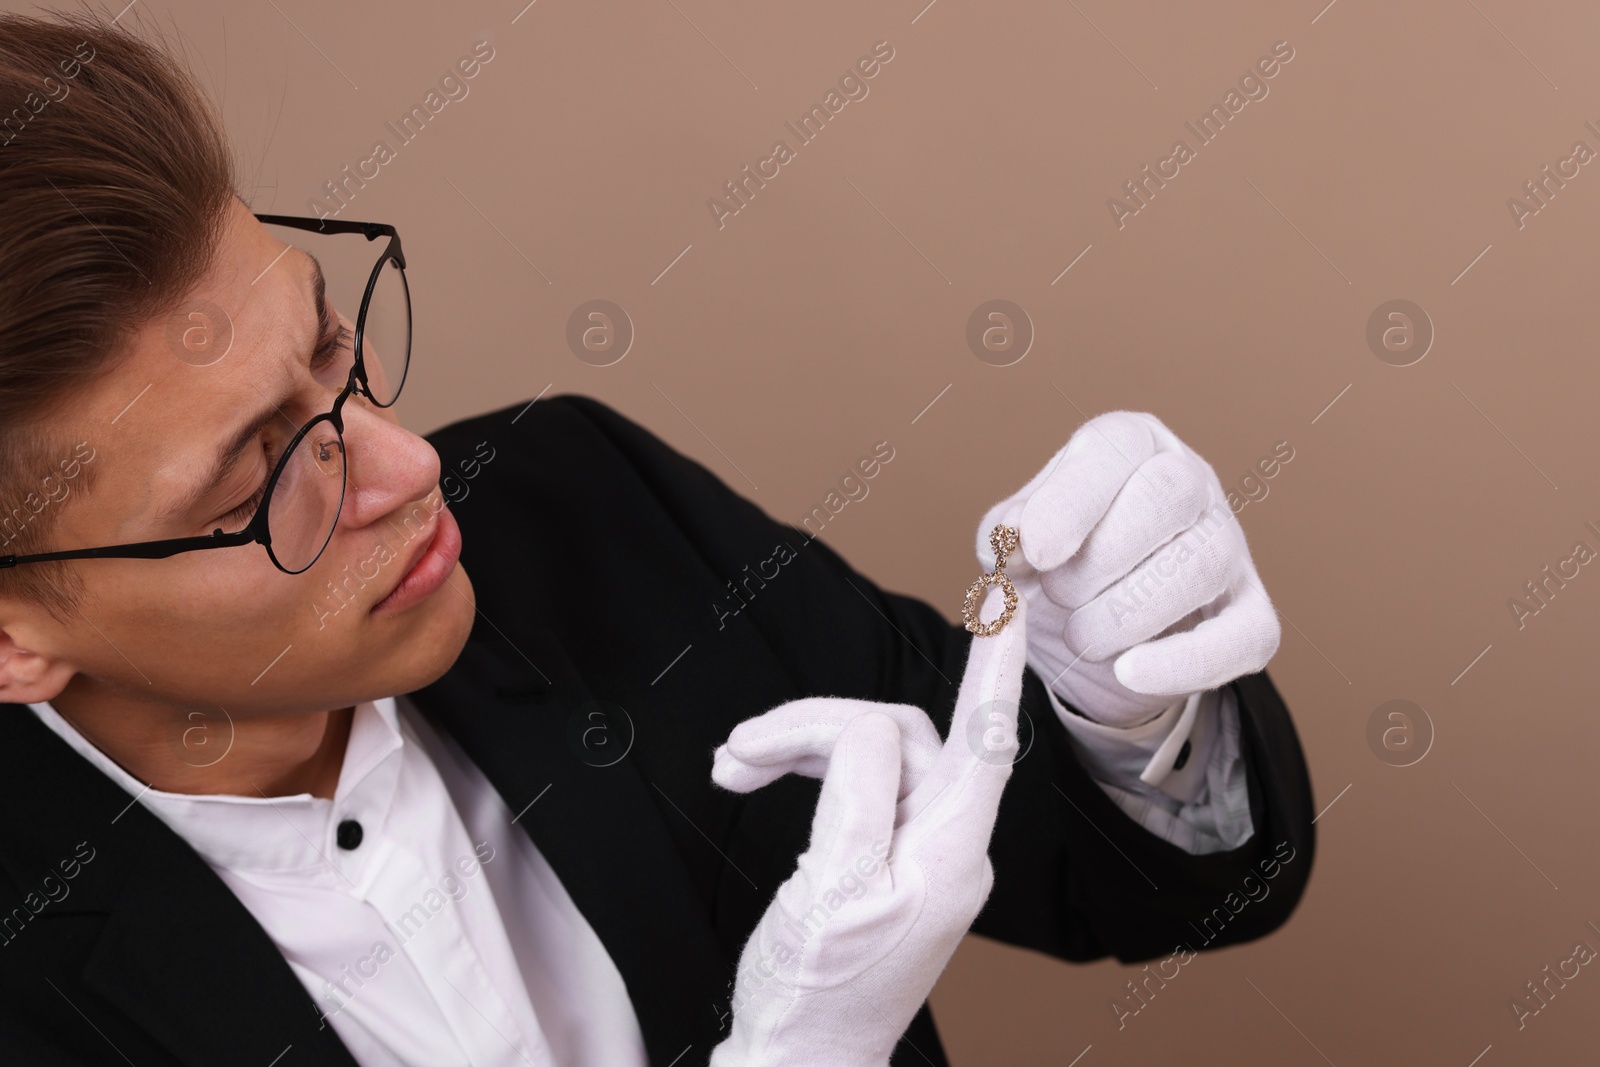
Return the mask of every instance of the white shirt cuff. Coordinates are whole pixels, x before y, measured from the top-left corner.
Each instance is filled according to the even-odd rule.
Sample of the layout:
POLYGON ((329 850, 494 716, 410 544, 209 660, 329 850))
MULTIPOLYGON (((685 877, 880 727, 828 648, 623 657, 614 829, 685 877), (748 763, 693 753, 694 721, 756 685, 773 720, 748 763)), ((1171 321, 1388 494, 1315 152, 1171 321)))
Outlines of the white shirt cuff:
POLYGON ((1114 727, 1091 720, 1067 707, 1057 694, 1047 689, 1052 707, 1074 741, 1081 761, 1096 780, 1136 788, 1140 781, 1186 803, 1194 802, 1206 783, 1206 769, 1217 734, 1215 727, 1217 690, 1207 690, 1179 698, 1152 719, 1132 727, 1114 727))
POLYGON ((1067 731, 1075 753, 1095 782, 1128 816, 1151 833, 1193 855, 1236 848, 1253 834, 1246 772, 1240 737, 1239 713, 1231 686, 1180 698, 1152 720, 1129 728, 1112 727, 1080 716, 1047 689, 1055 713, 1067 731))

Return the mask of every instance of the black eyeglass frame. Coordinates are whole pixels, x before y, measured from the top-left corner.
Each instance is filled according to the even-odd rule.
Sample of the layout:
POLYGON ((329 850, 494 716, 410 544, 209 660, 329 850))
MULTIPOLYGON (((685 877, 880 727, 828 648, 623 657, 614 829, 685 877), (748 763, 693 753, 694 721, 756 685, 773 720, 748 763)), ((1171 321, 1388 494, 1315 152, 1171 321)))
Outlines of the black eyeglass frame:
POLYGON ((341 481, 339 503, 327 536, 309 563, 293 571, 281 562, 273 550, 267 521, 274 491, 289 460, 308 432, 323 420, 333 425, 343 451, 342 407, 359 385, 361 392, 378 408, 389 408, 399 397, 409 366, 409 338, 405 364, 390 400, 380 404, 369 386, 363 355, 363 339, 369 303, 385 264, 392 260, 401 269, 400 279, 406 290, 408 339, 411 328, 409 286, 405 279, 406 263, 400 238, 394 226, 387 224, 256 213, 255 218, 262 223, 331 234, 362 234, 369 242, 385 236, 389 239, 367 282, 356 321, 353 342, 354 358, 348 379, 328 411, 313 417, 302 425, 286 447, 266 485, 261 503, 244 529, 228 534, 219 527, 210 534, 130 543, 110 546, 0 557, 0 569, 8 569, 21 564, 87 558, 164 558, 184 552, 261 543, 278 570, 294 575, 309 569, 320 557, 336 526, 346 488, 341 481))

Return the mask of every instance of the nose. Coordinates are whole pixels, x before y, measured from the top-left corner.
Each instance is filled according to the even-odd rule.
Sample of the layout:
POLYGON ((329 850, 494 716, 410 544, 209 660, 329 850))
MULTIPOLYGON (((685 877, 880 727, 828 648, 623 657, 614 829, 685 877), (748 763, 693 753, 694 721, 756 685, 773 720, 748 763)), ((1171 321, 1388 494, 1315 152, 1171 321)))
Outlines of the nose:
POLYGON ((374 407, 364 396, 352 395, 343 406, 347 482, 338 525, 348 529, 364 528, 430 496, 438 484, 442 467, 437 452, 425 439, 401 427, 392 409, 374 407))

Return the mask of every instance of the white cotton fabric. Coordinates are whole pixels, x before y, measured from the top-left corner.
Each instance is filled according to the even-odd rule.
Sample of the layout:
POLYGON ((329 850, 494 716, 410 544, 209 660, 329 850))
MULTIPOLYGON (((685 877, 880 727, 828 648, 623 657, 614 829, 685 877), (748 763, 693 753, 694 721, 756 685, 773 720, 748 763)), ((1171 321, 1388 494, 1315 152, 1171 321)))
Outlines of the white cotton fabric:
POLYGON ((357 704, 339 782, 332 800, 304 794, 282 797, 176 794, 147 788, 89 742, 46 701, 29 705, 39 719, 192 845, 262 925, 360 1067, 649 1067, 641 1031, 619 971, 557 877, 486 778, 450 739, 438 735, 404 696, 357 704), (360 822, 364 838, 355 850, 339 849, 334 836, 346 818, 360 822))
POLYGON ((978 559, 990 568, 996 562, 989 535, 998 523, 1018 527, 1021 547, 1007 562, 1006 573, 1032 605, 1035 619, 1029 635, 1029 663, 1052 690, 1094 720, 1111 726, 1136 727, 1192 693, 1214 688, 1263 668, 1277 648, 1282 631, 1214 469, 1151 414, 1116 410, 1087 421, 1022 489, 988 509, 976 533, 978 559))
POLYGON ((811 697, 785 703, 737 725, 714 755, 713 779, 725 787, 747 792, 791 771, 823 778, 808 847, 742 949, 735 985, 731 1035, 714 1049, 709 1067, 883 1067, 994 885, 987 851, 1002 791, 1019 750, 1016 723, 1026 656, 1027 603, 1021 603, 1002 633, 974 641, 961 680, 948 737, 934 750, 925 750, 938 736, 920 708, 847 698, 811 697))

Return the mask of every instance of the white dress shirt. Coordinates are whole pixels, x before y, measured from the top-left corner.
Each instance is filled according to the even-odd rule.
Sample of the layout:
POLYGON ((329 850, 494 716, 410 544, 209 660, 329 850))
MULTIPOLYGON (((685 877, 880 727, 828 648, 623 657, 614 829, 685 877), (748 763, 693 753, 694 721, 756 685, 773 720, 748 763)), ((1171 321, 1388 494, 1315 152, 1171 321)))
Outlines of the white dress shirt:
POLYGON ((1066 728, 1079 760, 1099 786, 1131 818, 1152 833, 1190 853, 1200 854, 1231 849, 1243 844, 1253 833, 1245 765, 1242 757, 1236 694, 1229 686, 1197 693, 1178 701, 1147 722, 1130 728, 1110 727, 1070 711, 1053 691, 1047 690, 1053 709, 1066 728))
POLYGON ((649 1067, 642 1035, 622 978, 599 939, 491 784, 450 739, 436 733, 406 697, 357 704, 334 798, 178 794, 147 788, 97 749, 45 701, 29 705, 40 719, 189 842, 227 884, 275 943, 361 1067, 649 1067), (339 826, 348 819, 361 824, 360 844, 351 850, 338 846, 339 826))
MULTIPOLYGON (((437 732, 403 695, 357 704, 334 798, 178 794, 147 788, 86 739, 46 701, 28 705, 39 719, 193 846, 259 922, 361 1067, 649 1067, 642 1034, 623 980, 608 953, 555 874, 488 780, 451 739, 437 732)), ((1178 702, 1147 723, 1126 730, 1105 726, 1071 712, 1051 693, 1053 707, 1092 777, 1135 821, 1192 854, 1232 847, 1250 836, 1250 823, 1232 692, 1218 689, 1178 702), (1181 769, 1170 769, 1184 740, 1192 750, 1181 769)))

